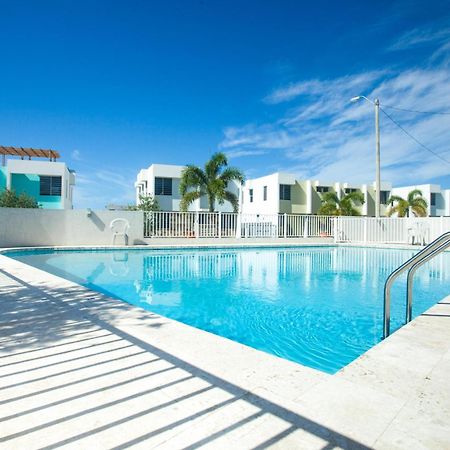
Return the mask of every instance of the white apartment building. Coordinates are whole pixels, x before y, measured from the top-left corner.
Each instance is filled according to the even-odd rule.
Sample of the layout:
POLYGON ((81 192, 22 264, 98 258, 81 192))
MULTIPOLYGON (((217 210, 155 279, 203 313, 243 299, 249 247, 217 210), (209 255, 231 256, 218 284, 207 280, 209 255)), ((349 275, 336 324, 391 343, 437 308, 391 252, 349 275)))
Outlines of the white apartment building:
MULTIPOLYGON (((335 192, 339 198, 350 192, 359 191, 364 194, 365 202, 360 208, 362 215, 374 216, 375 210, 375 192, 374 185, 366 184, 362 185, 316 180, 299 180, 292 174, 278 172, 273 174, 253 179, 248 179, 242 189, 241 198, 241 208, 243 213, 276 214, 280 213, 297 214, 316 214, 322 203, 322 194, 328 192, 335 192)), ((392 187, 390 183, 382 182, 381 189, 381 211, 383 215, 387 208, 387 201, 390 196, 392 187)))
MULTIPOLYGON (((296 214, 316 214, 322 203, 322 194, 326 192, 335 192, 339 198, 350 192, 359 191, 364 194, 365 203, 359 207, 362 216, 375 216, 375 183, 365 184, 354 184, 342 182, 315 180, 298 180, 295 175, 281 172, 277 172, 272 174, 247 180, 243 186, 235 182, 227 188, 240 198, 240 211, 249 214, 277 214, 281 213, 296 214)), ((184 166, 153 164, 147 169, 139 171, 135 184, 136 192, 136 202, 139 203, 139 195, 152 195, 157 199, 162 211, 178 211, 181 198, 179 191, 180 178, 184 166)), ((391 195, 398 195, 406 198, 409 192, 414 189, 420 189, 429 205, 429 216, 450 216, 450 189, 443 190, 437 185, 424 185, 400 187, 393 187, 391 183, 382 180, 380 195, 381 216, 385 216, 390 206, 387 201, 391 195)), ((207 197, 203 197, 190 205, 189 211, 208 211, 207 197)), ((228 203, 221 205, 216 205, 216 211, 231 212, 233 207, 228 203)))
MULTIPOLYGON (((152 195, 157 201, 162 211, 180 211, 180 206, 181 196, 179 190, 181 173, 185 166, 158 164, 152 164, 149 168, 140 170, 135 183, 136 193, 136 204, 139 204, 139 195, 152 195)), ((189 211, 208 211, 208 199, 204 196, 190 204, 189 211)), ((230 203, 226 202, 222 205, 216 204, 216 211, 228 212, 232 212, 233 209, 230 203)), ((234 183, 228 187, 228 190, 239 196, 239 185, 234 183)))

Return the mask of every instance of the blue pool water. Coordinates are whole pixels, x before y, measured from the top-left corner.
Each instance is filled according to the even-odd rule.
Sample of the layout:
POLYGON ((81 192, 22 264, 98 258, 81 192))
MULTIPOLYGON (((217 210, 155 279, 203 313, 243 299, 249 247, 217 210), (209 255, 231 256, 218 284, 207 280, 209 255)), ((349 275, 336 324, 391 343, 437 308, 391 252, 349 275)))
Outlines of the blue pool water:
MULTIPOLYGON (((297 248, 140 250, 70 251, 35 251, 10 253, 6 255, 145 309, 267 352, 330 373, 334 373, 380 341, 382 333, 383 287, 387 275, 415 252, 408 250, 401 250, 337 247, 295 247, 297 248)), ((450 293, 450 254, 443 254, 417 271, 414 293, 414 315, 419 314, 450 293)), ((392 318, 392 330, 403 324, 405 311, 405 280, 401 279, 394 286, 392 318)))

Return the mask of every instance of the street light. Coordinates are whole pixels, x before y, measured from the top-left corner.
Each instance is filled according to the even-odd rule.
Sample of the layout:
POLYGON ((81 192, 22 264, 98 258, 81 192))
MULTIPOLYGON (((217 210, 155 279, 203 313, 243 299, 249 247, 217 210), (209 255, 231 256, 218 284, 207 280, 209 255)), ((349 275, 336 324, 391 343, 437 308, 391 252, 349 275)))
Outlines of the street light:
POLYGON ((379 107, 380 103, 377 97, 373 102, 364 96, 358 96, 351 98, 350 102, 356 102, 363 99, 374 105, 375 109, 375 122, 376 144, 376 167, 375 198, 375 215, 378 219, 380 216, 380 190, 381 186, 380 173, 380 139, 379 116, 379 107))

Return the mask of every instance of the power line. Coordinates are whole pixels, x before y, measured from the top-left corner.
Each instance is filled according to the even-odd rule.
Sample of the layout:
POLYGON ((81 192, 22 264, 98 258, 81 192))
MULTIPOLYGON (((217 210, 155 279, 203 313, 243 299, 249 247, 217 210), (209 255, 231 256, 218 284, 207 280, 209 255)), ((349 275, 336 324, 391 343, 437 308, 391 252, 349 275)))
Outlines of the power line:
POLYGON ((420 146, 432 154, 446 163, 450 165, 450 161, 446 159, 439 154, 432 150, 424 144, 417 139, 410 133, 392 117, 382 108, 380 106, 380 109, 390 120, 408 136, 420 146))
POLYGON ((450 115, 450 112, 427 111, 414 110, 410 109, 402 108, 386 105, 382 104, 385 108, 397 110, 407 112, 417 113, 421 114, 440 115, 450 115))

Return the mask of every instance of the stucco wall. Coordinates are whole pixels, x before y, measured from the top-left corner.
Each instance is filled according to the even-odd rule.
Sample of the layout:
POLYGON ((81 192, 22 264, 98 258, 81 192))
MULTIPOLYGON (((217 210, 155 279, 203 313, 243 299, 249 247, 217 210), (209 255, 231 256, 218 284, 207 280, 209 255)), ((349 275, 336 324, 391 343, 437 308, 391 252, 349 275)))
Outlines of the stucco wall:
POLYGON ((250 180, 245 184, 244 191, 244 199, 242 203, 242 212, 252 214, 278 214, 280 209, 279 192, 279 174, 275 173, 270 175, 250 180), (267 186, 267 200, 264 200, 263 194, 264 190, 264 186, 267 186), (253 188, 253 202, 250 202, 250 196, 249 192, 253 188))
POLYGON ((308 187, 306 182, 300 182, 296 181, 295 185, 291 189, 291 198, 292 200, 291 205, 291 209, 289 212, 296 214, 308 214, 308 206, 307 191, 308 187))
POLYGON ((111 211, 103 210, 93 211, 89 217, 87 210, 54 210, 32 209, 0 208, 0 247, 4 247, 69 245, 111 245, 113 234, 110 228, 111 221, 116 218, 126 218, 130 224, 130 229, 128 233, 130 245, 137 244, 143 244, 143 213, 139 211, 111 211))

